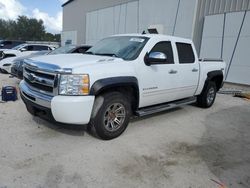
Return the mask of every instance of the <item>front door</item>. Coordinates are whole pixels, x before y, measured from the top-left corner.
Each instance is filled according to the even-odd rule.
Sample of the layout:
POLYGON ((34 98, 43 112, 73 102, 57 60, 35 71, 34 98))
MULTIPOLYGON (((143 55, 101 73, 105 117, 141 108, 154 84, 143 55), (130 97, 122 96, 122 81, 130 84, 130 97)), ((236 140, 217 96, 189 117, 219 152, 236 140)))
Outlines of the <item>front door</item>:
POLYGON ((156 43, 149 53, 154 52, 160 52, 164 53, 167 57, 167 61, 147 66, 142 62, 140 62, 140 66, 137 68, 137 72, 139 80, 140 92, 140 102, 139 107, 142 107, 154 105, 171 101, 178 99, 179 80, 178 64, 176 64, 174 58, 172 45, 170 41, 163 41, 156 43))

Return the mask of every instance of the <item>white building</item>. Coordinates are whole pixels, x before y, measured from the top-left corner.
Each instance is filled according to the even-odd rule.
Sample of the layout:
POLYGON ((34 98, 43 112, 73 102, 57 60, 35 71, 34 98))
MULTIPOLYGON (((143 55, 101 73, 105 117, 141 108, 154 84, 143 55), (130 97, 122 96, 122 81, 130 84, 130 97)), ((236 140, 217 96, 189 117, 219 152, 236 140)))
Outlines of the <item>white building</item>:
POLYGON ((250 10, 250 5, 249 0, 70 0, 63 5, 63 21, 62 44, 68 43, 83 44, 81 43, 93 44, 104 37, 111 35, 125 33, 140 33, 150 27, 157 27, 161 33, 171 35, 192 38, 201 57, 218 58, 223 58, 227 63, 228 74, 227 81, 230 82, 250 85, 250 61, 248 57, 250 50, 250 10))

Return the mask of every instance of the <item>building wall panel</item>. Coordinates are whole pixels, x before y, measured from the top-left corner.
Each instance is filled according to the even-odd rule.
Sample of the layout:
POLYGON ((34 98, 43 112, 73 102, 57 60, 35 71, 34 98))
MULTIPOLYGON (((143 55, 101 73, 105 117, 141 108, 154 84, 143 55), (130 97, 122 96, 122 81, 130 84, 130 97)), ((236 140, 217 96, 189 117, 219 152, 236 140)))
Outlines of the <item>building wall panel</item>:
POLYGON ((206 16, 204 23, 204 27, 202 40, 201 51, 201 57, 219 58, 222 57, 227 64, 227 77, 226 81, 235 83, 246 84, 250 85, 250 79, 249 75, 250 71, 250 64, 248 59, 250 39, 250 12, 240 11, 242 12, 232 12, 224 14, 221 14, 206 16))
POLYGON ((197 0, 191 0, 185 1, 187 0, 181 0, 179 6, 175 28, 174 32, 174 36, 178 36, 192 39, 193 31, 194 19, 196 10, 196 6, 197 0))
POLYGON ((199 54, 200 52, 201 46, 201 42, 205 17, 206 16, 210 15, 227 13, 232 12, 239 11, 250 10, 250 5, 249 0, 200 0, 198 1, 197 12, 194 27, 194 31, 193 40, 196 47, 198 51, 199 54), (218 10, 218 6, 220 7, 218 10))
POLYGON ((205 20, 204 27, 203 35, 202 39, 201 52, 200 57, 205 58, 221 58, 222 42, 223 31, 224 15, 222 14, 223 15, 219 15, 207 16, 205 20))
POLYGON ((228 66, 231 60, 233 53, 237 40, 238 35, 239 33, 243 18, 244 14, 244 12, 235 12, 231 13, 227 13, 226 15, 225 24, 224 38, 223 49, 223 55, 222 57, 225 62, 226 62, 227 66, 227 70, 228 70, 228 66))
POLYGON ((164 31, 163 29, 164 34, 172 34, 173 32, 176 17, 176 13, 178 8, 178 0, 159 0, 155 1, 149 0, 139 0, 139 29, 142 33, 143 30, 147 30, 147 28, 151 25, 163 25, 164 31))
POLYGON ((250 12, 249 10, 246 14, 243 24, 238 43, 237 44, 230 69, 229 69, 227 81, 237 83, 245 84, 250 85, 250 70, 249 55, 250 49, 249 51, 250 37, 250 12))
POLYGON ((133 2, 126 4, 126 9, 127 15, 126 13, 126 18, 125 33, 135 33, 139 32, 139 22, 138 18, 139 14, 138 9, 139 3, 140 2, 137 1, 133 2))
POLYGON ((69 44, 77 44, 77 31, 65 31, 61 33, 61 43, 62 45, 69 44))
POLYGON ((101 39, 111 35, 117 34, 128 33, 137 33, 138 31, 138 1, 133 1, 135 2, 131 2, 122 4, 115 6, 88 12, 86 16, 87 21, 86 24, 86 43, 89 44, 94 44, 101 39))
POLYGON ((81 44, 86 43, 86 39, 87 33, 86 35, 87 30, 86 25, 87 27, 87 13, 101 9, 112 7, 122 4, 130 2, 134 2, 136 0, 84 0, 75 0, 63 7, 63 32, 68 31, 73 31, 71 30, 77 31, 77 44, 81 44))
POLYGON ((149 0, 139 0, 139 31, 145 30, 152 25, 163 25, 163 34, 165 34, 184 37, 188 38, 192 38, 193 30, 193 23, 195 15, 196 4, 197 0, 188 0, 190 1, 182 0, 159 0, 155 1, 149 0))

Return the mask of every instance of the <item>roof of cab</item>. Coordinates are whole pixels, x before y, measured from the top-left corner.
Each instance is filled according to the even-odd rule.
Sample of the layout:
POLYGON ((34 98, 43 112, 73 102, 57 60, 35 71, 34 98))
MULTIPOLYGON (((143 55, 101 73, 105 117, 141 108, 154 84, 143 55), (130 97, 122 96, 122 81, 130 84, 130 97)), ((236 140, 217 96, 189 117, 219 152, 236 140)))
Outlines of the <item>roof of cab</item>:
POLYGON ((185 40, 186 41, 192 42, 192 40, 187 38, 178 37, 169 35, 157 34, 144 34, 132 33, 130 34, 124 34, 112 35, 115 36, 128 36, 141 37, 156 38, 167 38, 171 40, 181 41, 185 40))

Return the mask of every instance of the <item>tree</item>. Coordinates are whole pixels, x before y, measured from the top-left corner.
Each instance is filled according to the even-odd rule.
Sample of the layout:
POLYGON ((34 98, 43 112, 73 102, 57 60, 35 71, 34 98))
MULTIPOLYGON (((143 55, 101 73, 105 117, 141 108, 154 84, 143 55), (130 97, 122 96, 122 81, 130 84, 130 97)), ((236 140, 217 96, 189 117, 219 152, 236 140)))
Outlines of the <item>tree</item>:
POLYGON ((47 33, 45 30, 44 24, 42 20, 38 20, 33 18, 29 18, 26 16, 20 16, 15 20, 10 20, 6 21, 2 19, 0 19, 0 38, 6 39, 30 41, 60 41, 60 34, 55 34, 47 33))
POLYGON ((45 35, 45 28, 42 20, 38 20, 33 18, 29 18, 25 16, 19 16, 16 22, 15 29, 16 33, 16 37, 21 40, 31 40, 29 41, 36 40, 42 40, 44 35, 45 35))
POLYGON ((6 38, 8 35, 8 25, 7 21, 0 19, 0 37, 2 38, 6 38))

